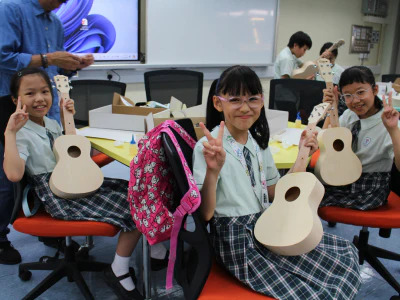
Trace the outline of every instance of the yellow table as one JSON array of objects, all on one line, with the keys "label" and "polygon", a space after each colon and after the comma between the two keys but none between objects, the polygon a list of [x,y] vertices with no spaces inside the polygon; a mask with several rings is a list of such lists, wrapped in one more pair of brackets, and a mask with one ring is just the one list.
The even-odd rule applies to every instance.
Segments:
[{"label": "yellow table", "polygon": [[[129,154],[129,143],[125,142],[122,146],[116,147],[113,140],[102,139],[98,138],[88,138],[90,141],[93,148],[111,157],[127,166],[130,166],[130,162],[137,153],[137,145],[134,155]],[[298,153],[298,146],[292,146],[286,149],[281,148],[281,143],[277,142],[270,142],[270,146],[278,147],[281,151],[273,156],[275,164],[278,169],[290,169],[294,163],[297,157]],[[289,128],[293,128],[295,123],[289,122],[288,125]]]}]

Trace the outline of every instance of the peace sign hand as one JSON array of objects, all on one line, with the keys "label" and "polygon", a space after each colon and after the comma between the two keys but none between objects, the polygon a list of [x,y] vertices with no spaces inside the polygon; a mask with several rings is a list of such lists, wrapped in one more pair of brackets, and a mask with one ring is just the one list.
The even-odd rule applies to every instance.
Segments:
[{"label": "peace sign hand", "polygon": [[29,118],[29,114],[26,111],[26,105],[24,105],[22,109],[21,106],[21,99],[22,98],[18,97],[17,108],[16,106],[16,111],[11,115],[7,125],[6,130],[6,134],[7,132],[15,134],[26,124]]},{"label": "peace sign hand", "polygon": [[393,109],[392,98],[392,92],[390,92],[388,98],[388,103],[386,103],[386,99],[384,94],[382,97],[382,101],[384,108],[382,115],[382,120],[384,125],[388,131],[390,131],[397,128],[398,126],[399,117],[399,113],[394,107]]},{"label": "peace sign hand", "polygon": [[219,173],[223,166],[225,161],[226,153],[223,147],[223,143],[224,123],[225,122],[221,121],[218,136],[217,138],[214,138],[205,126],[204,123],[200,122],[200,126],[202,129],[204,134],[207,138],[208,141],[203,142],[203,153],[207,166],[208,170],[213,171]]}]

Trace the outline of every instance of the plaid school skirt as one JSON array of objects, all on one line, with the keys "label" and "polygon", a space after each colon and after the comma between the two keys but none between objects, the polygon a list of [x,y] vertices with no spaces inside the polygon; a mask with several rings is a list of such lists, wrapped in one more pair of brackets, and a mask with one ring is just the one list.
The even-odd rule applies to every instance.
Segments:
[{"label": "plaid school skirt", "polygon": [[253,232],[256,221],[262,213],[237,217],[227,217],[213,218],[211,222],[211,235],[213,245],[218,261],[224,265],[227,270],[239,280],[255,291],[279,299],[291,300],[296,299],[309,299],[354,299],[361,284],[357,251],[353,244],[346,240],[330,234],[324,234],[322,240],[318,246],[309,253],[297,256],[282,256],[272,252],[256,241]]},{"label": "plaid school skirt", "polygon": [[37,195],[42,201],[47,212],[54,218],[65,220],[80,220],[104,222],[114,225],[122,229],[124,232],[136,229],[135,223],[133,222],[128,201],[127,202],[128,182],[121,179],[104,178],[103,184],[95,194],[82,198],[67,200],[69,199],[60,198],[53,194],[50,188],[49,183],[51,173],[45,173],[32,176],[27,178],[34,188]]},{"label": "plaid school skirt", "polygon": [[323,199],[321,202],[320,207],[329,206],[334,206],[359,210],[370,210],[381,206],[387,203],[387,198],[390,192],[390,181],[391,177],[390,172],[375,172],[371,173],[362,173],[361,177],[355,182],[349,185],[343,186],[325,186],[325,194]]}]

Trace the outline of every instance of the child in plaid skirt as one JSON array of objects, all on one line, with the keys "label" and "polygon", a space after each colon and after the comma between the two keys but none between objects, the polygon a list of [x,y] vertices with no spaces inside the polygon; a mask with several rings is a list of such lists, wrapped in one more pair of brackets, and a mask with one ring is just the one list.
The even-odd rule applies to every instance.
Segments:
[{"label": "child in plaid skirt", "polygon": [[[362,66],[357,66],[346,69],[342,74],[339,83],[340,98],[337,87],[332,91],[325,89],[323,102],[344,102],[348,108],[339,119],[340,125],[351,130],[353,136],[352,147],[362,164],[362,176],[352,184],[344,186],[325,186],[325,195],[320,206],[336,206],[361,210],[369,210],[384,205],[390,192],[390,174],[393,163],[393,158],[397,156],[396,164],[399,171],[400,158],[399,147],[400,141],[398,123],[399,113],[393,107],[391,93],[387,103],[384,97],[382,102],[377,96],[378,90],[373,73],[369,68]],[[328,128],[328,118],[324,124],[324,128]]]},{"label": "child in plaid skirt", "polygon": [[[354,299],[361,284],[357,252],[355,248],[349,241],[326,233],[317,247],[309,253],[297,256],[281,256],[270,251],[254,238],[254,227],[257,220],[267,206],[268,200],[272,201],[275,194],[275,187],[279,175],[268,147],[269,131],[264,108],[263,91],[259,78],[249,67],[235,66],[224,71],[216,84],[212,86],[207,105],[206,123],[211,132],[201,123],[205,136],[196,145],[194,150],[193,173],[197,184],[201,190],[202,200],[200,210],[206,221],[210,221],[210,233],[217,259],[232,275],[255,291],[279,299]],[[312,154],[317,148],[316,133],[307,139],[303,132],[299,147],[310,147]]]},{"label": "child in plaid skirt", "polygon": [[[120,299],[145,299],[135,287],[134,273],[129,271],[129,264],[130,258],[141,234],[136,228],[131,216],[129,204],[127,200],[128,182],[118,179],[105,178],[103,184],[95,194],[82,198],[71,200],[60,198],[53,194],[49,186],[49,179],[57,161],[52,150],[53,141],[62,134],[60,125],[54,120],[48,119],[46,115],[52,105],[53,93],[51,82],[46,72],[38,68],[25,68],[14,75],[11,82],[11,92],[13,100],[16,105],[16,111],[10,118],[5,133],[5,147],[4,170],[9,180],[13,182],[20,181],[26,171],[29,180],[33,186],[36,193],[43,203],[46,210],[52,217],[67,220],[86,220],[104,222],[117,226],[122,229],[120,233],[114,260],[111,266],[105,270],[105,279]],[[155,262],[163,260],[167,252],[161,244],[151,249],[152,257],[159,258]],[[60,106],[65,106],[67,110],[73,114],[75,114],[74,101],[70,99],[63,103],[62,99]],[[61,119],[63,119],[63,110],[61,110]]]}]

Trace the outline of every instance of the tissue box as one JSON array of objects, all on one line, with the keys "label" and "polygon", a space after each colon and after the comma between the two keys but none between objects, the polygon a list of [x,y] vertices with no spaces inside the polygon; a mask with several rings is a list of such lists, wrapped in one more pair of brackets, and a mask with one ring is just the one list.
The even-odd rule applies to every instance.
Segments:
[{"label": "tissue box", "polygon": [[289,113],[286,111],[272,110],[266,109],[266,114],[269,127],[270,135],[271,137],[277,134],[283,133],[282,132],[286,129],[288,125],[288,121]]}]

